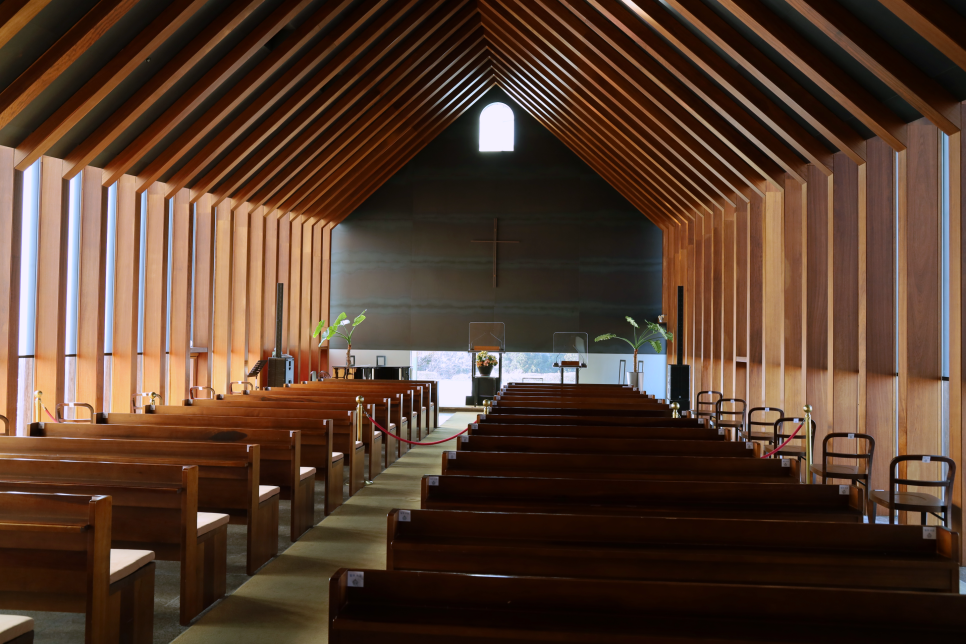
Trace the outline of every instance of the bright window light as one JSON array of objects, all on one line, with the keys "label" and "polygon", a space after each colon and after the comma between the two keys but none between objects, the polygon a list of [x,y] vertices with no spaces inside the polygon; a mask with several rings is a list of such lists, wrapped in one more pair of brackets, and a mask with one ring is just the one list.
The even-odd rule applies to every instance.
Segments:
[{"label": "bright window light", "polygon": [[514,151],[514,120],[512,110],[505,104],[497,102],[489,105],[480,114],[479,151]]}]

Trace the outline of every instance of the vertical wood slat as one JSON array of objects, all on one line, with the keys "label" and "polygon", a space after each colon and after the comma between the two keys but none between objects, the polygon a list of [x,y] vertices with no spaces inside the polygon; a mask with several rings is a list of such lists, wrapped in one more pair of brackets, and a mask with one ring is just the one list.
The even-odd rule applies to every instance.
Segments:
[{"label": "vertical wood slat", "polygon": [[23,173],[15,169],[14,149],[0,146],[0,273],[8,275],[9,280],[0,280],[0,411],[8,420],[8,430],[10,434],[16,434],[18,407],[19,324],[20,278],[23,190]]},{"label": "vertical wood slat", "polygon": [[261,358],[268,358],[274,348],[276,324],[276,288],[278,272],[279,230],[279,219],[277,211],[272,211],[265,216],[264,221],[263,295],[264,299],[262,325]]},{"label": "vertical wood slat", "polygon": [[722,389],[727,397],[737,397],[735,389],[736,368],[735,363],[736,355],[735,351],[737,266],[736,259],[736,231],[735,210],[733,206],[727,205],[724,210],[723,225],[723,320],[722,324],[723,336],[722,356],[723,362],[723,379]]},{"label": "vertical wood slat", "polygon": [[[320,305],[321,309],[320,318],[331,319],[331,308],[330,304],[331,284],[331,250],[332,230],[335,226],[331,224],[326,224],[322,230],[322,269]],[[327,371],[330,369],[329,358],[328,345],[326,344],[320,351],[320,369]]]},{"label": "vertical wood slat", "polygon": [[214,242],[215,238],[212,199],[210,194],[203,194],[195,204],[194,246],[195,250],[194,269],[194,299],[192,304],[193,320],[191,342],[193,346],[207,349],[198,355],[195,370],[195,386],[211,386],[212,351],[211,340],[212,327]]},{"label": "vertical wood slat", "polygon": [[298,334],[300,342],[297,378],[296,382],[307,381],[312,367],[311,335],[312,329],[311,315],[312,291],[312,251],[314,238],[313,229],[315,221],[308,219],[302,224],[301,267],[301,290]]},{"label": "vertical wood slat", "polygon": [[283,284],[284,290],[282,312],[282,341],[279,350],[283,353],[289,353],[289,313],[292,294],[290,287],[290,244],[292,227],[291,216],[287,213],[279,212],[277,242],[277,265],[276,282]]},{"label": "vertical wood slat", "polygon": [[699,327],[699,320],[701,309],[697,297],[698,287],[700,283],[700,272],[697,268],[701,265],[700,252],[700,247],[697,241],[697,230],[702,221],[698,215],[688,225],[688,284],[686,288],[686,293],[688,304],[686,311],[686,326],[687,340],[685,349],[687,358],[687,363],[691,366],[690,373],[691,382],[692,408],[695,408],[697,393],[700,389],[700,363],[696,358],[698,350],[698,336],[696,332]]},{"label": "vertical wood slat", "polygon": [[763,329],[764,318],[763,309],[764,286],[763,265],[764,258],[763,247],[763,236],[764,200],[749,190],[748,215],[749,240],[748,249],[749,262],[748,303],[748,356],[749,388],[746,399],[750,408],[765,405],[768,401],[764,398]]},{"label": "vertical wood slat", "polygon": [[40,179],[37,285],[35,337],[34,389],[43,391],[45,404],[52,412],[55,404],[64,402],[65,370],[66,306],[68,232],[68,183],[63,180],[63,161],[47,156],[41,158]]},{"label": "vertical wood slat", "polygon": [[791,414],[799,414],[806,403],[806,386],[804,365],[805,353],[803,327],[803,317],[805,309],[804,269],[805,230],[804,226],[805,192],[804,186],[787,174],[784,183],[784,232],[783,241],[784,257],[783,266],[785,271],[784,280],[784,408]]},{"label": "vertical wood slat", "polygon": [[[950,278],[950,453],[957,465],[957,472],[962,473],[966,464],[966,432],[964,428],[966,398],[963,394],[963,369],[966,344],[963,340],[966,300],[963,293],[966,282],[963,278],[966,267],[962,254],[966,248],[963,237],[966,232],[966,228],[963,224],[966,216],[966,201],[963,197],[963,189],[966,182],[966,148],[963,144],[962,132],[949,136],[950,166],[950,253],[951,257]],[[962,535],[966,529],[966,517],[963,510],[966,497],[966,475],[959,474],[953,497],[953,530]],[[960,103],[961,116],[966,117],[966,103]],[[966,556],[966,543],[961,539],[962,556]]]},{"label": "vertical wood slat", "polygon": [[175,194],[171,230],[171,276],[170,329],[167,396],[169,404],[180,404],[188,395],[191,380],[190,376],[191,310],[190,302],[191,294],[193,227],[192,207],[190,201],[190,190],[182,189]]},{"label": "vertical wood slat", "polygon": [[833,286],[831,314],[832,328],[833,431],[854,433],[858,430],[857,415],[859,360],[858,350],[859,336],[858,305],[859,301],[858,282],[859,204],[859,168],[846,155],[839,153],[833,157],[833,233],[832,238]]},{"label": "vertical wood slat", "polygon": [[249,364],[249,369],[254,366],[255,362],[263,357],[261,349],[262,339],[263,307],[267,306],[271,309],[271,304],[266,300],[268,294],[265,289],[264,270],[263,262],[266,254],[265,250],[266,208],[260,207],[250,213],[249,224],[249,234],[248,303],[249,307],[248,324],[248,340],[247,353]]},{"label": "vertical wood slat", "polygon": [[714,257],[713,240],[714,218],[720,215],[718,209],[713,208],[711,213],[706,213],[703,218],[702,244],[703,260],[702,290],[699,295],[703,303],[701,343],[702,349],[702,379],[703,387],[708,390],[717,390],[713,381],[713,320],[715,313],[713,305],[713,267]]},{"label": "vertical wood slat", "polygon": [[166,388],[167,298],[169,214],[168,201],[165,197],[167,189],[165,184],[156,181],[147,189],[147,218],[145,244],[145,272],[143,302],[143,392],[157,392],[163,401],[167,401]]},{"label": "vertical wood slat", "polygon": [[112,349],[112,378],[111,411],[117,413],[130,413],[132,397],[137,392],[138,308],[141,214],[135,189],[135,177],[124,175],[117,181],[115,239],[114,312]]},{"label": "vertical wood slat", "polygon": [[712,247],[713,264],[712,271],[712,307],[713,315],[711,328],[712,348],[712,380],[713,388],[724,393],[724,397],[732,397],[723,386],[723,349],[724,345],[723,322],[724,243],[723,239],[724,225],[724,212],[716,209],[714,216]]},{"label": "vertical wood slat", "polygon": [[813,165],[809,165],[805,214],[807,235],[805,260],[806,276],[806,317],[805,334],[806,356],[806,400],[814,409],[813,419],[817,427],[816,445],[820,445],[822,437],[828,430],[828,420],[831,416],[831,411],[828,407],[829,397],[829,268],[829,203],[831,188],[831,177],[827,177]]},{"label": "vertical wood slat", "polygon": [[102,186],[102,170],[88,167],[83,169],[81,180],[80,239],[78,281],[78,306],[76,372],[77,376],[75,400],[93,405],[96,412],[104,411],[104,352],[106,247],[107,243],[107,188]]},{"label": "vertical wood slat", "polygon": [[304,331],[306,335],[309,349],[312,359],[313,369],[322,371],[320,351],[318,347],[318,339],[312,337],[315,326],[322,318],[322,285],[323,238],[324,224],[318,224],[313,228],[312,255],[312,263],[311,274],[312,278],[310,323]]},{"label": "vertical wood slat", "polygon": [[765,188],[765,197],[762,203],[762,349],[763,398],[766,405],[784,408],[784,332],[785,326],[784,303],[785,272],[784,261],[784,206],[783,191],[769,183]]},{"label": "vertical wood slat", "polygon": [[[245,380],[247,365],[248,278],[247,273],[249,257],[249,223],[250,205],[246,202],[237,205],[233,213],[231,267],[231,317],[229,382]],[[216,316],[215,323],[219,325],[220,321]]]},{"label": "vertical wood slat", "polygon": [[300,331],[302,290],[301,285],[302,252],[302,236],[304,216],[298,215],[291,218],[288,256],[289,286],[288,313],[289,317],[288,346],[288,353],[293,356],[295,362],[294,369],[296,375],[300,374],[300,347],[301,335]]},{"label": "vertical wood slat", "polygon": [[215,255],[213,297],[213,321],[211,341],[209,352],[212,362],[212,386],[217,394],[228,394],[230,358],[230,343],[232,323],[231,314],[232,274],[232,201],[226,198],[215,208]]}]

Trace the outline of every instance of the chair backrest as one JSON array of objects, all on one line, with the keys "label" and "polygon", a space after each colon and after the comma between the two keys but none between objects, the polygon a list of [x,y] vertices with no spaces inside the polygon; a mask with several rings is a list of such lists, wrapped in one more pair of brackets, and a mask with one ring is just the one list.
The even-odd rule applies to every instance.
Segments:
[{"label": "chair backrest", "polygon": [[[805,439],[807,435],[803,428],[796,435],[795,432],[799,425],[803,425],[805,419],[802,417],[784,417],[784,416],[773,422],[773,436],[774,444],[776,448],[782,444],[787,439],[794,435],[795,440]],[[812,432],[811,433],[812,445],[813,451],[816,432],[816,422],[812,420],[811,425]]]},{"label": "chair backrest", "polygon": [[[875,439],[870,435],[862,433],[849,433],[833,432],[826,435],[823,440],[823,448],[822,465],[824,470],[828,465],[828,458],[837,458],[854,459],[858,460],[860,464],[864,464],[864,473],[871,477],[871,471],[875,447]],[[835,438],[840,438],[859,441],[865,441],[866,451],[853,453],[843,453],[833,452],[828,450],[829,442]]]},{"label": "chair backrest", "polygon": [[[723,393],[716,391],[699,391],[696,397],[696,408],[695,412],[696,416],[705,416],[712,417],[715,412],[717,402],[723,398]],[[704,401],[701,397],[705,397]]]},{"label": "chair backrest", "polygon": [[[776,420],[784,417],[784,412],[781,408],[765,407],[757,407],[751,409],[748,413],[748,418],[747,422],[750,430],[754,427],[764,427],[773,428]],[[777,417],[767,421],[765,415],[777,413]]]},{"label": "chair backrest", "polygon": [[[947,511],[951,509],[953,485],[955,480],[956,466],[953,460],[944,456],[928,455],[902,455],[893,458],[890,463],[890,503],[895,504],[896,485],[910,485],[920,487],[938,487],[943,489],[943,502],[947,507]],[[917,461],[925,463],[938,462],[947,464],[947,472],[944,480],[936,480],[899,478],[898,472],[899,464],[906,461]]]},{"label": "chair backrest", "polygon": [[[715,404],[715,417],[717,421],[721,421],[723,416],[727,416],[729,420],[739,417],[743,423],[747,406],[746,400],[734,398],[720,398]],[[731,404],[733,407],[732,411],[721,408],[726,404]]]}]

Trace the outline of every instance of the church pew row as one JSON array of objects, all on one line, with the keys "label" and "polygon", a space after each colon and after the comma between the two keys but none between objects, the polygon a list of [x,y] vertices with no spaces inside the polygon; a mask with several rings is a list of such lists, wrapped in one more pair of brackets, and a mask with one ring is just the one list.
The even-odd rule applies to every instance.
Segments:
[{"label": "church pew row", "polygon": [[565,413],[571,415],[593,416],[598,415],[607,416],[662,415],[671,416],[670,408],[666,404],[648,400],[629,402],[597,402],[597,399],[582,399],[578,400],[562,399],[558,400],[544,399],[521,399],[511,398],[493,401],[491,413],[502,413],[553,414]]},{"label": "church pew row", "polygon": [[465,451],[443,451],[441,474],[446,475],[492,477],[594,479],[601,480],[726,481],[768,483],[801,483],[801,474],[797,459],[770,459],[682,456],[646,456],[620,453],[611,455],[605,459],[589,458],[585,453],[528,453]]},{"label": "church pew row", "polygon": [[455,475],[426,475],[421,482],[421,508],[489,512],[718,518],[798,520],[862,523],[863,519],[863,499],[861,491],[856,486],[705,481],[613,480],[558,478],[490,477]]},{"label": "church pew row", "polygon": [[157,559],[180,562],[180,624],[185,625],[226,593],[228,514],[198,512],[198,466],[191,466],[20,459],[0,459],[0,492],[14,492],[110,496],[112,501],[112,519],[109,536],[112,548],[154,551]]},{"label": "church pew row", "polygon": [[201,511],[229,514],[231,523],[246,525],[246,569],[249,576],[278,553],[278,513],[279,487],[259,485],[260,449],[258,445],[74,438],[0,436],[0,458],[9,458],[155,464],[194,465],[199,466],[198,507]]},{"label": "church pew row", "polygon": [[472,574],[776,585],[784,585],[959,593],[959,535],[940,527],[806,522],[794,521],[557,515],[431,510],[392,510],[388,517],[386,570],[468,573]]},{"label": "church pew row", "polygon": [[708,456],[715,456],[753,459],[758,449],[751,443],[741,443],[729,441],[715,441],[637,438],[591,438],[469,435],[464,434],[454,443],[455,449],[461,451],[558,453],[592,455]]},{"label": "church pew row", "polygon": [[726,437],[724,431],[713,428],[709,425],[679,426],[670,426],[666,424],[639,427],[621,426],[514,424],[489,423],[481,422],[472,424],[467,434],[471,436],[520,436],[558,438],[626,438],[701,441],[724,441]]},{"label": "church pew row", "polygon": [[432,425],[437,424],[436,420],[430,421],[430,416],[436,417],[438,413],[438,402],[434,397],[431,384],[424,384],[429,381],[388,381],[325,379],[326,380],[293,385],[287,388],[326,392],[338,392],[365,396],[367,391],[372,394],[385,393],[404,393],[407,397],[412,396],[412,408],[411,413],[416,414],[417,418],[413,425],[417,438],[421,438],[424,429],[427,434],[433,429]]},{"label": "church pew row", "polygon": [[[515,409],[509,414],[506,409],[498,413],[480,414],[478,422],[485,423],[570,425],[605,426],[628,426],[632,427],[649,426],[702,426],[704,419],[673,419],[670,413],[644,411],[633,416],[573,415],[570,410],[536,410],[540,413],[529,413],[533,410]],[[544,411],[555,412],[543,414]]]},{"label": "church pew row", "polygon": [[0,608],[7,610],[42,611],[80,613],[85,615],[85,641],[91,644],[114,644],[121,642],[153,644],[154,584],[155,567],[153,551],[111,549],[112,498],[99,495],[33,494],[0,492]]},{"label": "church pew row", "polygon": [[966,637],[966,596],[936,593],[719,584],[529,577],[482,576],[448,573],[340,569],[329,581],[329,644],[365,644],[382,642],[390,632],[394,641],[407,643],[496,642],[515,644],[538,641],[589,643],[671,642],[685,644],[714,641],[748,642],[853,644],[857,642],[906,643],[916,641],[956,642]]},{"label": "church pew row", "polygon": [[[226,430],[222,428],[146,425],[140,422],[146,417],[142,414],[112,414],[114,420],[126,419],[131,424],[113,423],[86,424],[58,423],[34,424],[30,426],[31,436],[70,438],[91,438],[177,442],[236,443],[260,445],[259,485],[280,487],[280,498],[291,500],[290,539],[294,541],[315,524],[314,507],[315,468],[301,466],[301,433],[297,431],[237,429]],[[330,472],[323,471],[321,479],[327,482],[323,513],[327,514],[342,503],[342,454],[334,454]]]}]

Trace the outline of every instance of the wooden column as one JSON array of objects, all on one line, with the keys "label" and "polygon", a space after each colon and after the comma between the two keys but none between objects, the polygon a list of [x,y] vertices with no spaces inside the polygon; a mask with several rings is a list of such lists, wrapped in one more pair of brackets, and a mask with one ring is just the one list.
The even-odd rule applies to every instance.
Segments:
[{"label": "wooden column", "polygon": [[736,296],[737,278],[736,243],[736,231],[735,208],[729,205],[725,207],[723,215],[723,251],[722,342],[722,358],[723,362],[722,389],[726,397],[736,397],[736,360]]},{"label": "wooden column", "polygon": [[738,198],[735,212],[736,230],[736,287],[735,342],[736,362],[735,397],[748,401],[749,383],[748,363],[749,349],[749,273],[750,269],[749,250],[750,233],[749,229],[748,202]]},{"label": "wooden column", "polygon": [[288,267],[289,275],[288,322],[288,352],[295,359],[295,372],[297,378],[300,373],[300,345],[301,335],[300,331],[301,315],[302,282],[301,278],[302,260],[302,234],[305,217],[300,215],[291,217],[290,226],[290,241],[288,254],[289,262]]},{"label": "wooden column", "polygon": [[143,371],[142,380],[143,392],[157,392],[166,403],[167,288],[169,219],[168,202],[165,196],[168,186],[155,181],[147,190],[146,232],[144,253],[146,253],[143,301]]},{"label": "wooden column", "polygon": [[141,217],[140,200],[135,192],[135,177],[124,175],[117,181],[115,240],[114,313],[113,330],[111,411],[117,413],[130,413],[132,409],[132,396],[137,393],[138,337],[138,307]]},{"label": "wooden column", "polygon": [[711,334],[712,356],[712,384],[714,389],[722,391],[725,397],[731,397],[730,393],[726,393],[723,382],[723,348],[724,344],[723,329],[724,247],[723,233],[724,229],[724,211],[716,208],[714,215],[712,242],[712,268],[711,272],[712,290],[712,317]]},{"label": "wooden column", "polygon": [[289,334],[290,303],[292,298],[290,279],[290,261],[292,222],[290,214],[279,212],[278,225],[278,237],[277,266],[276,281],[284,285],[284,291],[282,311],[282,341],[280,349],[282,353],[290,353],[288,340]]},{"label": "wooden column", "polygon": [[[331,285],[331,250],[333,224],[326,224],[322,231],[322,269],[321,288],[322,288],[320,300],[321,310],[320,317],[331,321],[331,307],[330,303]],[[320,350],[320,369],[328,371],[330,367],[329,360],[328,343]]]},{"label": "wooden column", "polygon": [[701,348],[702,371],[701,376],[702,388],[708,390],[717,390],[713,378],[713,323],[715,312],[713,305],[713,268],[714,258],[713,239],[714,219],[719,211],[713,207],[712,212],[703,215],[702,246],[702,263],[703,267],[702,282],[702,288],[699,294],[702,304]]},{"label": "wooden column", "polygon": [[322,306],[321,301],[323,288],[322,284],[323,276],[322,272],[323,254],[323,236],[324,224],[318,223],[313,227],[312,258],[312,266],[311,273],[312,277],[310,323],[304,330],[308,342],[309,352],[312,357],[312,370],[321,370],[321,354],[318,346],[319,342],[318,338],[313,338],[312,334],[316,325],[322,318]]},{"label": "wooden column", "polygon": [[702,244],[703,217],[696,215],[693,221],[689,223],[689,258],[694,258],[688,267],[689,285],[687,290],[689,305],[687,328],[688,338],[686,349],[691,367],[692,397],[695,405],[698,392],[702,391],[700,351],[701,345],[701,318],[703,311],[700,299],[703,261]]},{"label": "wooden column", "polygon": [[784,341],[785,319],[784,308],[785,286],[784,225],[784,195],[782,190],[770,184],[763,184],[765,195],[762,205],[762,362],[763,386],[763,401],[766,405],[784,408]]},{"label": "wooden column", "polygon": [[[963,342],[964,324],[966,320],[966,300],[964,296],[966,264],[963,260],[963,253],[966,248],[964,237],[966,233],[966,201],[963,194],[966,183],[966,146],[962,132],[949,136],[950,164],[950,249],[952,263],[950,269],[950,441],[950,454],[957,464],[957,484],[954,493],[953,530],[962,535],[966,532],[966,514],[963,509],[966,498],[966,474],[962,474],[966,465],[966,397],[963,390],[965,382],[963,367],[966,362],[966,342]],[[962,122],[966,122],[966,102],[960,105]],[[961,539],[962,559],[966,559],[966,540]]]},{"label": "wooden column", "polygon": [[230,358],[230,343],[232,323],[231,308],[232,284],[232,200],[226,199],[219,203],[215,211],[215,251],[212,340],[208,351],[212,361],[212,381],[211,385],[218,394],[228,394]]},{"label": "wooden column", "polygon": [[763,327],[764,319],[763,307],[764,289],[763,263],[764,259],[764,229],[763,225],[764,211],[764,200],[748,190],[748,220],[749,234],[748,255],[749,259],[748,308],[748,354],[749,390],[746,398],[749,408],[764,405],[768,402],[765,398],[763,353],[764,331]]},{"label": "wooden column", "polygon": [[256,361],[262,358],[262,343],[263,307],[273,309],[274,301],[273,297],[274,291],[270,293],[265,289],[264,268],[264,262],[267,254],[265,245],[266,211],[265,207],[260,207],[251,212],[249,220],[249,233],[248,302],[249,307],[248,324],[248,344],[246,354],[250,370],[254,365]]},{"label": "wooden column", "polygon": [[299,368],[296,375],[296,382],[307,381],[309,378],[309,373],[312,369],[312,351],[311,334],[314,327],[311,317],[312,293],[313,280],[312,275],[312,259],[314,235],[313,228],[315,222],[307,217],[302,223],[301,268],[301,289],[299,323],[297,334],[300,339],[299,346]]},{"label": "wooden column", "polygon": [[23,174],[15,169],[13,149],[0,146],[0,271],[10,279],[0,280],[0,413],[8,419],[8,430],[11,435],[17,434],[18,394],[20,270],[22,226]]},{"label": "wooden column", "polygon": [[207,350],[198,355],[195,370],[195,386],[211,386],[212,352],[211,338],[212,329],[213,283],[215,229],[211,194],[203,194],[195,204],[195,224],[194,228],[195,240],[193,319],[191,345]]},{"label": "wooden column", "polygon": [[784,408],[790,414],[798,415],[806,403],[805,352],[803,320],[805,309],[804,267],[806,237],[804,213],[805,209],[805,187],[786,173],[785,179],[784,210],[784,303]]},{"label": "wooden column", "polygon": [[806,353],[806,402],[814,407],[813,418],[817,427],[816,445],[820,445],[832,414],[829,408],[831,397],[828,367],[830,358],[829,339],[829,292],[830,274],[829,269],[830,255],[829,251],[831,179],[812,165],[809,165],[806,201],[806,321],[805,331]]},{"label": "wooden column", "polygon": [[102,186],[102,171],[96,168],[86,167],[81,174],[80,243],[78,281],[78,311],[77,326],[76,383],[75,400],[92,404],[97,412],[104,412],[104,336],[105,314],[105,263],[107,243],[107,188]]},{"label": "wooden column", "polygon": [[236,206],[233,215],[232,240],[231,317],[229,382],[244,380],[247,373],[247,359],[248,279],[247,270],[249,258],[249,221],[250,205],[245,202]]},{"label": "wooden column", "polygon": [[859,357],[859,278],[858,274],[859,240],[859,167],[844,154],[840,153],[834,156],[833,192],[832,275],[833,287],[830,311],[832,326],[832,366],[833,388],[832,431],[852,433],[858,431]]},{"label": "wooden column", "polygon": [[170,305],[171,317],[170,328],[167,399],[169,404],[177,405],[187,398],[191,380],[190,373],[191,317],[191,292],[193,229],[192,206],[190,202],[190,191],[186,188],[175,193],[171,231],[171,258]]},{"label": "wooden column", "polygon": [[41,158],[40,175],[37,287],[35,337],[34,389],[43,392],[45,405],[53,414],[56,403],[64,402],[65,368],[66,305],[68,234],[68,183],[63,180],[63,161],[47,156]]},{"label": "wooden column", "polygon": [[279,220],[278,211],[272,211],[265,216],[264,227],[263,289],[264,295],[264,304],[262,314],[262,323],[261,358],[268,358],[274,349],[276,322],[276,287],[278,274],[279,228]]}]

